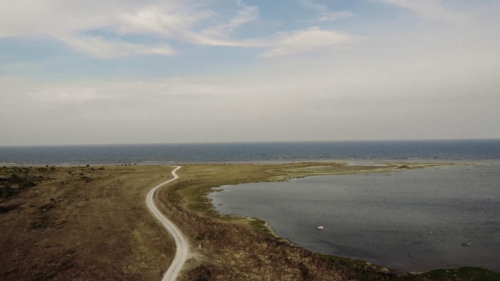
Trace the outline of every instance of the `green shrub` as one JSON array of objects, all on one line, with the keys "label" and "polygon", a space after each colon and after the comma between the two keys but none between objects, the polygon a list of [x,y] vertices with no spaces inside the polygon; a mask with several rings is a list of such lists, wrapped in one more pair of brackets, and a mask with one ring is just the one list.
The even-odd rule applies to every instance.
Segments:
[{"label": "green shrub", "polygon": [[22,189],[28,188],[36,186],[36,183],[32,181],[27,180],[23,180],[23,181],[19,183],[19,188]]},{"label": "green shrub", "polygon": [[0,186],[0,194],[2,197],[3,198],[7,198],[15,194],[15,190],[8,184],[5,184],[7,185]]}]

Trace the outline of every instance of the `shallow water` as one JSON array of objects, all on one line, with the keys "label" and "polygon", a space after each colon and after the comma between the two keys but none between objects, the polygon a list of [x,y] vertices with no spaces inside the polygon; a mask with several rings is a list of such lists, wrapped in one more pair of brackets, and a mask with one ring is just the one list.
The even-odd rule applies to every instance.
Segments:
[{"label": "shallow water", "polygon": [[[217,210],[222,213],[233,213],[266,219],[279,235],[290,240],[298,245],[317,252],[365,260],[403,271],[421,271],[462,266],[479,266],[500,272],[500,189],[500,164],[491,164],[483,166],[455,167],[407,171],[394,173],[362,175],[320,176],[279,183],[258,183],[224,187],[224,191],[214,193],[210,195]],[[324,231],[316,231],[316,225],[324,225]],[[463,247],[462,243],[471,244]]]}]

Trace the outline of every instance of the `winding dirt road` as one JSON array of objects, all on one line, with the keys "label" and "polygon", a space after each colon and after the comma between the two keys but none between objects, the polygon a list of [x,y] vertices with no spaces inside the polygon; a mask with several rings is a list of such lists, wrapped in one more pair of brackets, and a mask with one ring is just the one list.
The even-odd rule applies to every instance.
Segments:
[{"label": "winding dirt road", "polygon": [[173,178],[158,185],[152,188],[148,193],[146,197],[146,203],[149,209],[153,216],[159,220],[164,227],[171,235],[174,239],[176,246],[176,252],[175,257],[165,275],[163,276],[162,281],[175,281],[178,275],[189,256],[189,244],[187,240],[177,226],[163,215],[154,203],[154,199],[156,191],[163,186],[178,179],[178,174],[177,176],[176,171],[182,167],[177,166],[172,172]]}]

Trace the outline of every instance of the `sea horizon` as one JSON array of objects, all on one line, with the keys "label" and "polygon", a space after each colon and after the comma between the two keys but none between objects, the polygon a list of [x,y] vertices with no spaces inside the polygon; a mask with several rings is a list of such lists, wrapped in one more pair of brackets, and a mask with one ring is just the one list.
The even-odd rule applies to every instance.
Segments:
[{"label": "sea horizon", "polygon": [[168,144],[68,145],[34,146],[0,146],[0,165],[99,165],[132,163],[137,164],[166,164],[205,163],[260,162],[276,161],[281,162],[367,159],[372,160],[442,160],[446,161],[471,160],[491,160],[500,159],[500,140],[495,139],[481,140],[440,140],[418,141],[359,141],[273,142],[221,143],[190,143]]},{"label": "sea horizon", "polygon": [[0,144],[0,148],[21,147],[76,147],[99,146],[136,146],[159,145],[208,145],[231,144],[263,144],[286,143],[370,143],[393,142],[455,142],[486,141],[500,141],[500,138],[467,138],[455,139],[452,138],[448,139],[394,139],[372,140],[309,140],[297,141],[293,140],[291,141],[286,140],[280,141],[212,141],[190,142],[159,142],[143,143],[139,142],[135,143],[92,143],[86,144],[82,143],[70,144],[34,144],[4,145]]}]

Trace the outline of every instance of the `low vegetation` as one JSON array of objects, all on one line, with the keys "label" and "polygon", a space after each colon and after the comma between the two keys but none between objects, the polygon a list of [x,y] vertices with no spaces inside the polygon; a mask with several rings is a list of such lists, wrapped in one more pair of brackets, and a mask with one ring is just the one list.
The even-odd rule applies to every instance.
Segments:
[{"label": "low vegetation", "polygon": [[[0,183],[3,195],[5,185],[11,188],[0,198],[0,252],[9,254],[0,256],[0,280],[160,280],[173,257],[175,249],[172,239],[152,217],[144,204],[144,198],[150,188],[168,179],[172,168],[163,166],[120,165],[100,167],[85,166],[75,167],[0,167]],[[437,270],[422,274],[399,273],[380,266],[345,258],[317,254],[296,246],[276,236],[263,220],[222,215],[216,213],[206,195],[215,187],[261,181],[281,181],[299,177],[332,174],[387,172],[429,167],[421,164],[390,164],[385,167],[360,167],[346,166],[340,163],[293,163],[291,164],[267,165],[248,164],[244,165],[228,164],[185,165],[178,172],[180,179],[162,189],[157,197],[160,209],[180,227],[190,240],[195,256],[189,261],[181,275],[180,280],[418,280],[496,280],[500,280],[498,274],[479,268],[463,268],[455,270]]]},{"label": "low vegetation", "polygon": [[42,167],[10,167],[0,168],[1,186],[9,184],[14,191],[5,197],[0,197],[0,268],[0,280],[159,280],[168,267],[176,248],[171,238],[151,216],[144,203],[145,195],[150,188],[165,180],[169,175],[169,168],[158,166],[106,166],[54,167],[44,166]]},{"label": "low vegetation", "polygon": [[[31,174],[32,170],[31,168],[22,168],[14,167],[10,168],[4,167],[0,169],[0,170],[4,176],[0,178],[0,197],[7,198],[15,195],[29,188],[36,186],[39,181],[43,180],[43,176],[34,176]],[[5,176],[6,173],[9,176]]]},{"label": "low vegetation", "polygon": [[455,269],[443,269],[435,270],[421,274],[423,276],[432,280],[444,277],[454,280],[463,280],[486,281],[495,281],[500,280],[500,273],[496,273],[483,268],[473,267],[463,267]]}]

